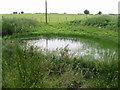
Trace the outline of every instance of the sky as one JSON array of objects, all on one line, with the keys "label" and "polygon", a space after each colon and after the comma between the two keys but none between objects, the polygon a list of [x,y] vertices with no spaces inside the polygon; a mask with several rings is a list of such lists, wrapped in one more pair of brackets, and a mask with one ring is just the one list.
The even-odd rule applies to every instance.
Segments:
[{"label": "sky", "polygon": [[[48,4],[48,13],[63,13],[65,12],[69,14],[74,14],[83,13],[83,11],[87,9],[89,10],[91,14],[95,14],[99,12],[100,11],[104,14],[112,14],[110,13],[117,14],[118,12],[118,3],[120,0],[47,0]],[[9,14],[13,12],[19,12],[24,11],[26,13],[44,13],[45,11],[45,0],[1,0],[0,3],[0,14]]]}]

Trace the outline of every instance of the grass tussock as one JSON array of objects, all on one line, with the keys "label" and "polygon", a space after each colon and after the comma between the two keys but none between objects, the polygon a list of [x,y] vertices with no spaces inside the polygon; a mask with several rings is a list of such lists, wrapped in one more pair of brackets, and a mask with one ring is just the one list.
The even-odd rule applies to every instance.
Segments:
[{"label": "grass tussock", "polygon": [[41,51],[37,51],[37,48],[30,47],[26,49],[26,47],[24,50],[22,46],[19,45],[23,42],[8,40],[4,40],[3,43],[3,88],[59,88],[57,87],[62,88],[117,88],[118,86],[118,61],[116,58],[112,58],[115,60],[105,60],[103,61],[99,60],[95,60],[88,58],[90,56],[81,57],[81,58],[70,56],[72,55],[65,56],[64,53],[69,51],[66,48],[61,50],[60,53],[61,55],[59,56],[54,53],[56,52],[47,52],[47,54],[45,54]]}]

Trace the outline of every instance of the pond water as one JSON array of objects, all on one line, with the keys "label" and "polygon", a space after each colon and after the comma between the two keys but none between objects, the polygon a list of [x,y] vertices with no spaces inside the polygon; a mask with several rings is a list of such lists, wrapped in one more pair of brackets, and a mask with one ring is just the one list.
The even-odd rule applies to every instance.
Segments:
[{"label": "pond water", "polygon": [[101,58],[107,57],[114,58],[116,55],[117,57],[117,45],[113,45],[109,43],[106,42],[102,43],[93,40],[85,39],[68,38],[67,38],[38,38],[36,39],[24,40],[27,41],[27,47],[31,46],[36,47],[39,49],[37,50],[42,50],[46,51],[47,50],[51,52],[54,51],[58,50],[56,51],[58,51],[63,48],[67,48],[69,50],[68,53],[70,54],[74,54],[76,56],[88,56],[88,55],[96,59]]}]

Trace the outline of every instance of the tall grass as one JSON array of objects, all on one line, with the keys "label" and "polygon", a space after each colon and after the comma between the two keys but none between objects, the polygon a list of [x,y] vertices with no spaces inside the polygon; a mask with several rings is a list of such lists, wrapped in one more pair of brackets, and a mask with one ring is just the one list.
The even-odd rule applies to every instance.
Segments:
[{"label": "tall grass", "polygon": [[118,17],[118,28],[120,31],[120,14]]},{"label": "tall grass", "polygon": [[27,32],[31,32],[35,31],[35,27],[37,27],[39,23],[35,20],[31,19],[23,18],[3,18],[2,21],[2,34],[3,36],[7,35],[11,35],[17,33],[22,33],[25,32],[23,33]]},{"label": "tall grass", "polygon": [[66,56],[65,53],[69,51],[65,48],[66,49],[62,49],[61,54],[60,56],[56,55],[56,52],[50,52],[46,51],[47,54],[43,54],[45,53],[41,51],[37,51],[37,48],[30,47],[25,49],[19,45],[23,43],[19,41],[4,40],[3,43],[3,88],[59,88],[57,87],[64,88],[117,88],[118,86],[118,62],[117,58],[113,58],[110,60],[103,60],[105,61],[97,60],[90,59],[89,56],[82,57],[80,58],[71,56],[71,55]]},{"label": "tall grass", "polygon": [[94,26],[100,28],[108,28],[108,29],[117,31],[118,27],[117,29],[118,25],[118,19],[116,15],[116,17],[103,15],[104,16],[98,16],[90,18],[87,18],[84,22],[83,24],[87,26]]},{"label": "tall grass", "polygon": [[106,29],[117,31],[118,29],[118,17],[116,16],[112,17],[114,16],[103,15],[99,15],[101,16],[87,17],[85,18],[87,19],[77,20],[76,20],[68,22],[69,25],[80,25],[80,24],[84,26],[88,26],[100,28],[108,28]]},{"label": "tall grass", "polygon": [[0,16],[0,36],[2,36],[2,16]]}]

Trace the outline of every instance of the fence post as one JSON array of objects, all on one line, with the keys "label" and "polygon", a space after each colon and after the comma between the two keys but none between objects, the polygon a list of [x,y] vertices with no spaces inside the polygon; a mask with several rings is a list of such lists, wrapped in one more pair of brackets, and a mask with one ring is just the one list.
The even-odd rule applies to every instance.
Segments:
[{"label": "fence post", "polygon": [[50,19],[49,17],[49,21],[50,23]]},{"label": "fence post", "polygon": [[67,16],[66,18],[66,23],[67,21]]}]

